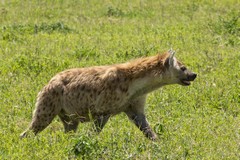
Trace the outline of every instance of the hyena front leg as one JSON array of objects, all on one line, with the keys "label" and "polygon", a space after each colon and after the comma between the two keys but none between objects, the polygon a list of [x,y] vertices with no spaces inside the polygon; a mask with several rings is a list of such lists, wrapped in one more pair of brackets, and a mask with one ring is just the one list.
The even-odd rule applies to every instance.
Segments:
[{"label": "hyena front leg", "polygon": [[130,120],[133,121],[136,126],[143,132],[146,137],[152,140],[156,140],[157,138],[156,134],[153,132],[148,122],[147,121],[146,117],[144,113],[144,109],[145,101],[146,97],[144,96],[145,97],[140,97],[132,102],[130,104],[128,108],[125,112]]},{"label": "hyena front leg", "polygon": [[100,133],[107,122],[110,116],[111,115],[100,115],[102,116],[97,116],[94,121],[95,128],[94,128],[96,132]]},{"label": "hyena front leg", "polygon": [[148,123],[146,118],[144,114],[138,114],[131,111],[126,111],[128,112],[125,112],[129,118],[129,119],[133,121],[136,126],[143,132],[146,137],[152,140],[156,140],[157,138],[156,134],[153,132],[149,124]]},{"label": "hyena front leg", "polygon": [[58,115],[60,118],[64,126],[65,133],[72,131],[76,132],[79,122],[79,120],[74,116],[75,117],[71,117],[71,115],[67,115],[65,112],[65,111],[62,110]]}]

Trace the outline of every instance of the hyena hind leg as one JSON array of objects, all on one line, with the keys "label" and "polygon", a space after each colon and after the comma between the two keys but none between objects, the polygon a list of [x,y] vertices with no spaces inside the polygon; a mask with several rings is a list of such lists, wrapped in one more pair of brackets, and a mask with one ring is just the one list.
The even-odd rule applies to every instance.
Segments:
[{"label": "hyena hind leg", "polygon": [[57,114],[57,113],[53,111],[54,112],[48,111],[50,112],[42,112],[41,110],[37,109],[34,114],[32,121],[28,129],[19,136],[22,138],[23,138],[27,136],[28,132],[32,131],[35,135],[37,134],[46,128],[52,121]]},{"label": "hyena hind leg", "polygon": [[76,119],[75,121],[73,116],[72,118],[71,115],[68,115],[62,110],[58,115],[62,122],[64,126],[64,129],[65,133],[72,131],[76,132],[79,122],[80,121]]},{"label": "hyena hind leg", "polygon": [[39,98],[36,104],[36,108],[33,114],[32,122],[31,123],[28,129],[21,134],[19,138],[23,138],[27,136],[29,132],[33,132],[35,135],[37,134],[46,128],[52,121],[56,115],[60,112],[60,108],[61,108],[59,103],[57,103],[56,99],[53,101],[49,100],[49,98],[46,98],[43,97]]}]

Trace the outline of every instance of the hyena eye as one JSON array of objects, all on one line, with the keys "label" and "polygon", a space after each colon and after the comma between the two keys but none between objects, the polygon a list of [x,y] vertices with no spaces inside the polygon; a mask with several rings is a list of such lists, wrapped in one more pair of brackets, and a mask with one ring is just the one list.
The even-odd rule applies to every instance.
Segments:
[{"label": "hyena eye", "polygon": [[180,69],[183,71],[187,70],[186,69],[185,65],[184,67],[183,65]]}]

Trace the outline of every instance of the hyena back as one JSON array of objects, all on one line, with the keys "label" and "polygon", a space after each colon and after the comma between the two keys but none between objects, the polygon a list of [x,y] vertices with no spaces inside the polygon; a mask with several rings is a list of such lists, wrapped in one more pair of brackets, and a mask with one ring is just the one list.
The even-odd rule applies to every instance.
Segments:
[{"label": "hyena back", "polygon": [[53,77],[50,81],[39,93],[37,98],[36,107],[31,124],[27,130],[21,134],[21,137],[25,137],[29,131],[32,131],[35,135],[46,128],[57,115],[59,116],[64,126],[65,132],[76,131],[79,122],[86,122],[93,119],[96,131],[100,132],[110,117],[119,113],[125,112],[129,119],[134,122],[137,127],[143,132],[145,136],[152,140],[156,140],[156,136],[150,127],[146,119],[144,111],[144,107],[147,94],[165,85],[174,84],[178,84],[186,86],[190,85],[190,81],[193,81],[197,75],[189,70],[180,62],[175,58],[173,52],[168,52],[164,54],[158,54],[155,56],[137,59],[131,62],[108,66],[98,66],[94,67],[70,69],[62,72]]}]

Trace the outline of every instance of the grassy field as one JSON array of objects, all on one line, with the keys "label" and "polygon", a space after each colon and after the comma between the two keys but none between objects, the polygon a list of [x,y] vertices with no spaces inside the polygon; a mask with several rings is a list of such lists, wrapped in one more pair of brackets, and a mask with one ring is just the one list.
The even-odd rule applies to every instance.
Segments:
[{"label": "grassy field", "polygon": [[[0,7],[0,144],[0,159],[119,159],[227,159],[231,160],[240,159],[240,40],[240,4],[238,0],[223,0],[219,1],[199,0],[175,0],[171,1],[153,0],[112,1],[108,0],[99,1],[57,0],[28,1],[24,0],[0,0]],[[19,134],[26,129],[31,119],[34,108],[37,93],[56,73],[68,68],[117,63],[128,61],[137,57],[147,56],[166,51],[172,47],[177,52],[176,57],[185,63],[189,68],[198,73],[198,78],[189,88],[176,85],[164,87],[150,94],[147,101],[146,112],[150,124],[158,135],[159,140],[155,142],[147,140],[139,130],[132,124],[124,114],[112,117],[102,132],[97,136],[91,129],[92,123],[80,124],[76,134],[64,134],[62,125],[59,118],[55,118],[51,125],[37,136],[19,140]]]}]

